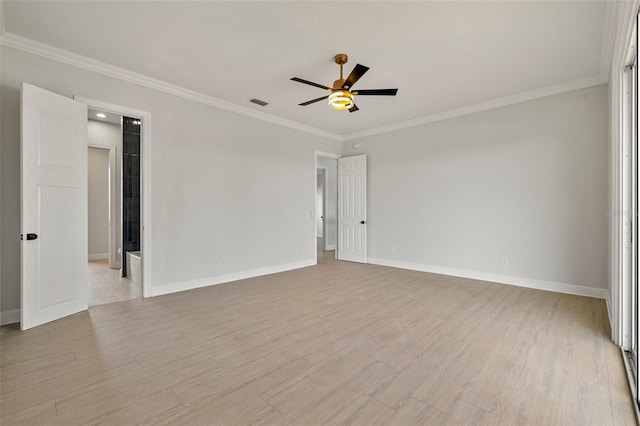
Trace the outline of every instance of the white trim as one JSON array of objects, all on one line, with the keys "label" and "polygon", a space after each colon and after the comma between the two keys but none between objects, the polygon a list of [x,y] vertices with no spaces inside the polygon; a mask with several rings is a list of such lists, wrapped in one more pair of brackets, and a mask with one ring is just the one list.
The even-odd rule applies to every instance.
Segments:
[{"label": "white trim", "polygon": [[246,279],[298,269],[315,265],[318,261],[315,259],[309,259],[300,261],[265,267],[239,272],[216,276],[181,282],[177,282],[155,287],[152,290],[152,296],[157,296],[179,292],[199,288],[231,282]]},{"label": "white trim", "polygon": [[343,156],[339,154],[335,154],[327,152],[316,150],[314,152],[316,155],[316,157],[320,156],[321,157],[325,157],[335,159],[341,158]]},{"label": "white trim", "polygon": [[145,111],[104,102],[75,95],[74,99],[85,104],[89,107],[141,119],[141,145],[142,165],[141,169],[142,179],[142,203],[141,207],[142,221],[142,232],[141,251],[143,255],[142,268],[142,279],[143,297],[147,298],[152,296],[152,272],[151,268],[152,262],[152,227],[151,204],[151,126],[151,113]]},{"label": "white trim", "polygon": [[20,321],[20,309],[12,309],[14,310],[9,310],[0,312],[0,326],[2,326],[10,324],[19,323]]},{"label": "white trim", "polygon": [[151,193],[152,189],[151,180],[152,167],[151,159],[152,155],[151,150],[151,114],[147,113],[142,116],[141,129],[141,150],[142,162],[141,173],[142,181],[141,185],[142,197],[141,209],[142,221],[141,228],[142,236],[141,244],[142,262],[142,277],[143,297],[151,297],[153,285],[152,276],[152,228]]},{"label": "white trim", "polygon": [[417,126],[458,117],[520,103],[562,93],[581,89],[603,84],[607,82],[599,75],[589,77],[529,91],[524,92],[471,105],[406,121],[352,133],[343,136],[343,141],[347,141]]},{"label": "white trim", "polygon": [[97,254],[89,254],[88,257],[88,261],[97,260],[109,259],[109,253],[99,253]]},{"label": "white trim", "polygon": [[368,258],[368,263],[392,267],[459,277],[529,288],[596,298],[606,299],[607,294],[607,290],[602,288],[596,288],[579,285],[517,277],[503,275],[462,269],[438,266],[393,260],[392,259]]},{"label": "white trim", "polygon": [[8,47],[95,72],[146,87],[204,104],[267,122],[327,138],[341,141],[342,137],[337,134],[272,115],[197,92],[192,90],[99,61],[62,49],[58,48],[7,32],[0,37],[0,45]]},{"label": "white trim", "polygon": [[328,244],[327,246],[326,244],[325,250],[328,251],[334,250],[336,249],[336,245],[334,244]]}]

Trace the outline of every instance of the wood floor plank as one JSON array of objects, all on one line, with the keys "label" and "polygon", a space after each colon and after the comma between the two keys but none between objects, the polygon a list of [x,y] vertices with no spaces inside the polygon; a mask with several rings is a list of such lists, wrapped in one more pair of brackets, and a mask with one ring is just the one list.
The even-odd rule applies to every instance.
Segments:
[{"label": "wood floor plank", "polygon": [[344,425],[360,425],[364,426],[387,425],[391,423],[396,411],[390,408],[376,400],[367,396],[361,396],[352,406],[353,408],[347,412],[339,413],[342,418],[332,418],[329,423]]},{"label": "wood floor plank", "polygon": [[22,333],[15,325],[0,328],[0,424],[5,425],[34,424],[68,425],[83,424],[311,425],[322,424],[402,425],[421,424],[636,424],[620,351],[611,341],[605,302],[600,300],[427,273],[325,259],[317,266],[148,299],[139,299],[93,307],[89,310]]},{"label": "wood floor plank", "polygon": [[56,417],[55,400],[51,399],[14,412],[7,418],[3,420],[2,425],[8,425],[12,424],[21,425],[39,425],[46,424]]},{"label": "wood floor plank", "polygon": [[480,426],[485,425],[490,426],[497,425],[501,421],[500,417],[490,413],[463,400],[458,400],[454,407],[446,418],[444,420],[442,424],[464,426],[469,425]]},{"label": "wood floor plank", "polygon": [[438,410],[412,398],[406,402],[403,406],[396,410],[394,416],[390,419],[389,424],[394,425],[435,425],[444,424],[446,414]]},{"label": "wood floor plank", "polygon": [[324,373],[310,375],[294,392],[305,394],[305,398],[292,399],[290,394],[281,395],[277,398],[270,398],[268,402],[280,411],[295,419],[300,424],[328,424],[345,422],[352,417],[357,417],[369,399],[360,391],[372,386],[383,377],[385,373],[389,371],[389,366],[371,359],[359,368],[355,368],[352,374],[343,374],[338,378],[327,377]]},{"label": "wood floor plank", "polygon": [[[128,374],[140,368],[134,358],[123,358],[107,364],[102,364],[102,360],[93,358],[82,362],[78,361],[71,365],[65,365],[66,369],[54,370],[50,376],[36,377],[30,377],[28,381],[12,382],[6,383],[11,386],[8,392],[0,394],[0,405],[3,417],[14,411],[18,411],[60,396],[109,379],[115,377]],[[5,384],[0,387],[5,391]]]}]

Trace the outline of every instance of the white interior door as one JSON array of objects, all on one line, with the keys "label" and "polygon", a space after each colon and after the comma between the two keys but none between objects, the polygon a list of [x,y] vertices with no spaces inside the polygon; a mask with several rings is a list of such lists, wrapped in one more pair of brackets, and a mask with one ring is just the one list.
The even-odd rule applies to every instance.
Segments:
[{"label": "white interior door", "polygon": [[87,223],[87,108],[84,104],[23,82],[21,104],[21,230],[23,237],[21,248],[21,326],[23,330],[73,314],[87,309],[88,268]]},{"label": "white interior door", "polygon": [[338,236],[337,259],[342,260],[367,263],[367,228],[366,219],[367,199],[366,194],[367,190],[366,179],[366,155],[346,157],[338,159]]}]

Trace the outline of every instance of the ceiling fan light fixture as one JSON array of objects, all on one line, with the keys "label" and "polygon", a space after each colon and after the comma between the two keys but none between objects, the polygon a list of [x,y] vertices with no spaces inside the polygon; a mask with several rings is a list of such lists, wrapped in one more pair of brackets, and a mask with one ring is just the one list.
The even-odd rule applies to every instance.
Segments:
[{"label": "ceiling fan light fixture", "polygon": [[327,103],[336,110],[345,110],[349,109],[354,106],[353,95],[349,91],[345,90],[339,90],[331,93],[328,98],[329,102]]}]

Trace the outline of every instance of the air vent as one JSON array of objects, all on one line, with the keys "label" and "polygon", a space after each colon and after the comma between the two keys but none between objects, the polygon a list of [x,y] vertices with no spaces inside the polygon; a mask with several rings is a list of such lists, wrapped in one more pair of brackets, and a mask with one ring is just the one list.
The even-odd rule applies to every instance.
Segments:
[{"label": "air vent", "polygon": [[251,99],[250,102],[254,103],[263,107],[269,104],[267,102],[257,99],[253,98],[255,99]]}]

